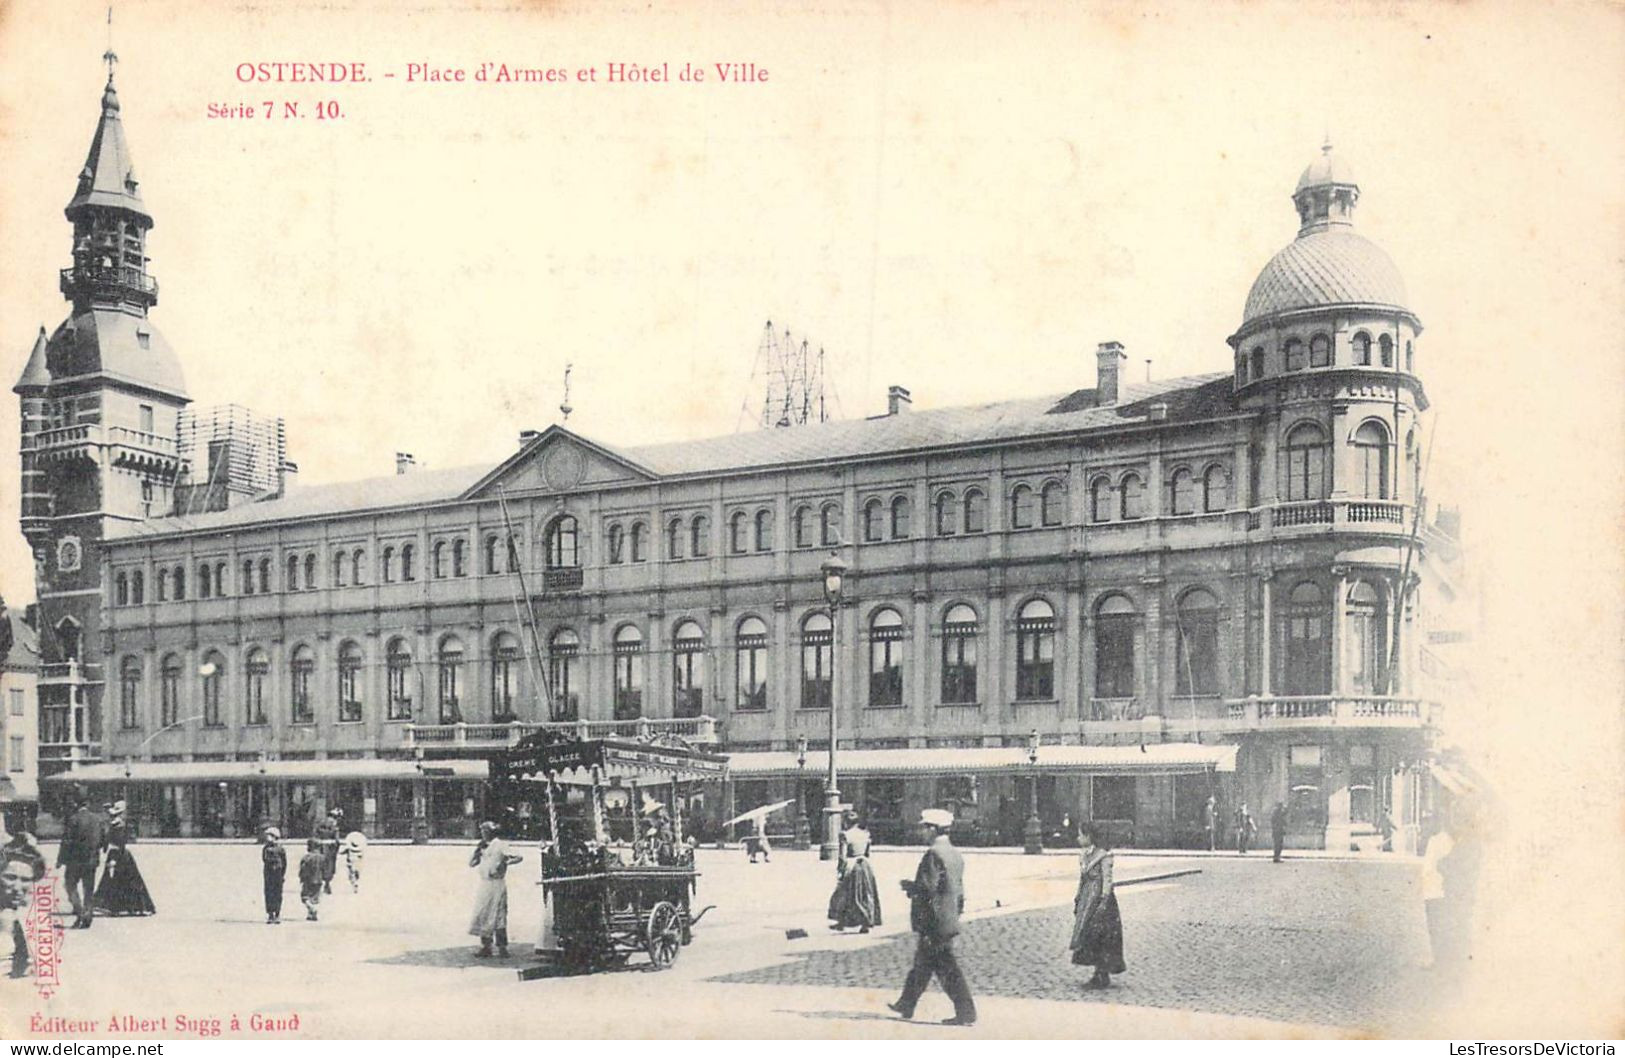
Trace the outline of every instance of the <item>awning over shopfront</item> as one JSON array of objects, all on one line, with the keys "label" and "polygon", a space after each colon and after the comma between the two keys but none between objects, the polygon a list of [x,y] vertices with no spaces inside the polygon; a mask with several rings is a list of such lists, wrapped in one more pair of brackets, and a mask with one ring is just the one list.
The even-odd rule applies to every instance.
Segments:
[{"label": "awning over shopfront", "polygon": [[144,762],[92,764],[53,775],[43,781],[55,783],[174,783],[232,781],[239,782],[274,781],[459,779],[482,780],[487,777],[487,763],[482,760],[453,759],[425,761],[366,759],[335,759],[331,760],[192,762]]},{"label": "awning over shopfront", "polygon": [[[1068,773],[1101,775],[1170,774],[1236,771],[1237,745],[1207,745],[1195,743],[1159,743],[1140,746],[1044,746],[1039,749],[1037,770],[1045,774]],[[914,774],[959,775],[996,772],[1018,774],[1031,770],[1026,749],[1021,747],[842,750],[835,759],[840,774],[854,776],[890,776]],[[798,766],[796,754],[789,752],[732,753],[729,758],[730,776],[744,778],[823,774],[827,766],[827,753],[808,752],[804,769]]]},{"label": "awning over shopfront", "polygon": [[1465,796],[1477,792],[1478,786],[1472,779],[1456,768],[1440,762],[1429,762],[1428,767],[1435,780],[1448,792],[1457,796]]}]

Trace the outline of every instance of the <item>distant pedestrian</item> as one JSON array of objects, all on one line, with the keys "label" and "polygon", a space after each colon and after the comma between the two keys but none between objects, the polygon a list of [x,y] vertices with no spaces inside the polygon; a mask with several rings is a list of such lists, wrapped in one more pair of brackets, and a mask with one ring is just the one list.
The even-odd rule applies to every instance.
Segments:
[{"label": "distant pedestrian", "polygon": [[480,945],[474,956],[481,958],[491,958],[493,939],[498,957],[508,957],[508,898],[506,875],[509,866],[522,862],[523,857],[509,853],[509,845],[500,834],[496,822],[481,822],[481,841],[473,853],[469,865],[477,870],[479,879],[474,910],[467,933],[479,937]]},{"label": "distant pedestrian", "polygon": [[1283,802],[1277,801],[1272,809],[1270,821],[1272,834],[1273,848],[1273,861],[1277,863],[1282,862],[1287,823],[1287,811]]},{"label": "distant pedestrian", "polygon": [[756,815],[752,821],[752,833],[745,838],[745,848],[749,856],[749,862],[753,864],[757,862],[758,853],[762,856],[763,862],[770,862],[770,854],[771,848],[766,831],[766,815]]},{"label": "distant pedestrian", "polygon": [[308,921],[316,921],[318,917],[318,907],[323,889],[324,858],[319,840],[313,836],[307,840],[306,852],[302,858],[299,865],[300,897],[306,908]]},{"label": "distant pedestrian", "polygon": [[1257,825],[1250,813],[1247,805],[1244,801],[1236,808],[1233,822],[1237,852],[1243,854],[1247,853],[1257,832]]},{"label": "distant pedestrian", "polygon": [[1429,833],[1425,840],[1421,873],[1422,895],[1430,943],[1431,955],[1428,966],[1434,968],[1454,962],[1453,933],[1448,917],[1450,909],[1447,903],[1444,876],[1444,864],[1454,850],[1454,840],[1441,820],[1429,820]]},{"label": "distant pedestrian", "polygon": [[134,856],[128,849],[129,831],[126,820],[127,802],[120,800],[110,805],[107,835],[108,849],[101,881],[95,893],[96,911],[115,916],[142,916],[155,914],[156,909]]},{"label": "distant pedestrian", "polygon": [[262,863],[264,901],[268,924],[280,924],[280,917],[287,864],[287,855],[280,843],[281,832],[275,827],[269,827],[263,832]]},{"label": "distant pedestrian", "polygon": [[57,867],[64,869],[64,882],[75,916],[74,929],[89,929],[94,915],[94,890],[101,853],[108,843],[106,822],[100,813],[90,807],[88,796],[81,791],[75,797],[75,809],[66,822],[57,857]]},{"label": "distant pedestrian", "polygon": [[906,978],[900,998],[887,1006],[906,1019],[912,1019],[919,997],[935,975],[954,1004],[955,1015],[942,1023],[968,1027],[976,1022],[976,1007],[954,951],[954,941],[961,931],[960,916],[964,908],[963,857],[948,839],[954,817],[944,809],[929,809],[922,812],[920,820],[928,845],[913,880],[900,883],[911,899],[910,924],[918,939],[913,965]]},{"label": "distant pedestrian", "polygon": [[336,873],[337,861],[342,830],[342,809],[333,807],[317,826],[315,836],[319,842],[322,855],[322,880],[324,892],[331,894],[331,883]]},{"label": "distant pedestrian", "polygon": [[1203,811],[1204,827],[1208,851],[1216,851],[1219,838],[1219,814],[1215,796],[1210,795],[1207,799]]},{"label": "distant pedestrian", "polygon": [[877,884],[869,859],[872,843],[871,835],[860,823],[855,813],[849,807],[843,817],[848,826],[839,836],[838,882],[827,909],[831,929],[840,930],[857,926],[862,934],[870,932],[873,926],[881,924],[882,918]]},{"label": "distant pedestrian", "polygon": [[1111,974],[1126,972],[1123,956],[1123,926],[1113,886],[1113,858],[1110,852],[1096,846],[1093,825],[1083,822],[1079,827],[1080,867],[1079,885],[1074,902],[1074,922],[1070,945],[1073,965],[1094,966],[1094,974],[1084,987],[1097,989],[1109,986]]},{"label": "distant pedestrian", "polygon": [[352,831],[346,836],[342,848],[348,879],[353,893],[358,893],[362,867],[367,845],[367,840],[361,831]]}]

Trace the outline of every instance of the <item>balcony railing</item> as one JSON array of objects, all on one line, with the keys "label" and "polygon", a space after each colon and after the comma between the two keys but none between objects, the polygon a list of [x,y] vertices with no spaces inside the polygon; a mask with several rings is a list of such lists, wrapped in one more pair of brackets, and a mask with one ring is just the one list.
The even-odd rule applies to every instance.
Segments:
[{"label": "balcony railing", "polygon": [[1396,502],[1378,501],[1350,502],[1347,506],[1348,521],[1352,523],[1361,523],[1384,522],[1398,524],[1404,524],[1404,505]]},{"label": "balcony railing", "polygon": [[1139,700],[1131,697],[1089,699],[1087,720],[1094,722],[1115,722],[1140,720],[1145,713]]},{"label": "balcony railing", "polygon": [[584,570],[579,567],[562,567],[544,570],[543,577],[544,590],[551,592],[576,591],[582,588],[584,581]]},{"label": "balcony railing", "polygon": [[1318,695],[1314,696],[1278,696],[1228,700],[1226,704],[1230,720],[1248,728],[1307,726],[1429,726],[1436,721],[1437,705],[1423,699],[1368,695],[1342,696]]},{"label": "balcony railing", "polygon": [[76,292],[93,293],[121,293],[127,291],[140,295],[150,303],[156,303],[158,294],[158,281],[138,268],[126,266],[93,267],[77,266],[59,270],[59,289],[64,296],[72,298]]},{"label": "balcony railing", "polygon": [[126,447],[135,448],[174,456],[177,452],[177,442],[175,438],[118,426],[111,426],[106,429],[108,442]]},{"label": "balcony railing", "polygon": [[1286,504],[1277,506],[1273,512],[1273,525],[1280,527],[1285,527],[1314,524],[1331,524],[1334,518],[1332,503],[1320,501],[1316,502]]},{"label": "balcony railing", "polygon": [[62,663],[49,663],[41,666],[40,673],[37,681],[39,685],[75,685],[87,683],[101,683],[101,665],[93,663],[87,664],[73,661]]},{"label": "balcony railing", "polygon": [[648,738],[659,735],[672,735],[700,743],[718,742],[715,719],[707,716],[688,718],[646,718],[634,720],[583,720],[552,722],[413,724],[404,728],[407,747],[442,748],[495,748],[516,745],[523,737],[538,731],[560,732],[581,739],[621,738],[626,739]]},{"label": "balcony railing", "polygon": [[[1247,511],[1247,529],[1256,530],[1266,527],[1287,528],[1306,526],[1368,526],[1382,530],[1389,526],[1404,526],[1409,506],[1393,500],[1334,499],[1283,503],[1264,508],[1255,508]],[[1262,516],[1267,510],[1268,520]]]}]

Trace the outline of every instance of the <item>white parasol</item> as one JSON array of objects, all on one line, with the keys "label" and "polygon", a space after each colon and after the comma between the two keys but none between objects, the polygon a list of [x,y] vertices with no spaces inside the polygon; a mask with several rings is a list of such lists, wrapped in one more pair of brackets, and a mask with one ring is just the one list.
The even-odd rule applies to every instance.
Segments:
[{"label": "white parasol", "polygon": [[724,826],[731,826],[735,824],[759,818],[764,818],[776,811],[794,803],[794,799],[790,799],[779,802],[760,806],[752,809],[728,821]]}]

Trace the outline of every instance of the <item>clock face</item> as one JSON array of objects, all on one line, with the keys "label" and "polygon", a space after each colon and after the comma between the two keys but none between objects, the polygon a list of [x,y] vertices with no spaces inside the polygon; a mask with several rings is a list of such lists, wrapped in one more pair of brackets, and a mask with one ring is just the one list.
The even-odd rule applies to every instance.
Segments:
[{"label": "clock face", "polygon": [[566,445],[561,445],[548,452],[543,462],[543,476],[549,488],[561,491],[571,489],[580,484],[586,469],[586,460],[584,455],[579,449]]},{"label": "clock face", "polygon": [[57,549],[57,566],[60,572],[75,572],[81,567],[82,550],[78,537],[65,537],[59,541]]}]

